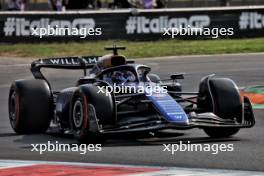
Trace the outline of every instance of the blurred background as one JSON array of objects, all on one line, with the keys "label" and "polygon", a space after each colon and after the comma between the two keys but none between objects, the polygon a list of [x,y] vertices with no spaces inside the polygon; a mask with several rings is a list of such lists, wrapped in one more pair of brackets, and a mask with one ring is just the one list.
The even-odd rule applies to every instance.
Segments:
[{"label": "blurred background", "polygon": [[264,0],[0,0],[0,7],[1,11],[11,10],[9,11],[17,10],[21,11],[30,10],[40,10],[47,11],[52,10],[56,11],[75,10],[84,10],[91,9],[89,10],[98,9],[108,9],[131,8],[151,9],[158,8],[175,8],[198,7],[206,7],[229,6],[237,6],[260,5],[264,5]]}]

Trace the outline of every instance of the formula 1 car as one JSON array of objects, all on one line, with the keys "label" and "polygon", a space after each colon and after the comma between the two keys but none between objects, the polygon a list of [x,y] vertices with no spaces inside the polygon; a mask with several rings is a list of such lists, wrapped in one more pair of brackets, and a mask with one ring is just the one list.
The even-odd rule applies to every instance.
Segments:
[{"label": "formula 1 car", "polygon": [[[126,49],[123,47],[114,47],[105,48],[114,52],[103,56],[70,57],[42,59],[35,61],[31,64],[31,71],[35,79],[31,80],[17,80],[11,86],[9,96],[9,116],[11,125],[15,132],[19,134],[38,133],[45,133],[52,124],[64,131],[70,131],[81,143],[91,143],[103,138],[107,134],[122,134],[141,132],[154,132],[166,129],[172,129],[179,130],[183,129],[200,128],[204,130],[206,134],[213,138],[220,138],[232,136],[238,132],[240,128],[246,128],[253,127],[255,123],[254,115],[250,101],[247,97],[241,97],[238,89],[235,83],[231,80],[227,78],[217,78],[213,75],[206,76],[201,80],[198,92],[184,92],[177,80],[185,78],[181,73],[170,75],[170,78],[162,81],[158,75],[150,73],[151,68],[145,65],[137,64],[132,60],[128,60],[123,56],[118,54],[118,49]],[[49,82],[41,72],[41,68],[70,69],[83,69],[84,75],[77,82],[75,86],[58,91],[53,91]],[[133,92],[114,91],[113,87],[123,88],[127,86],[130,88],[134,87]],[[158,92],[157,88],[163,91]]]}]

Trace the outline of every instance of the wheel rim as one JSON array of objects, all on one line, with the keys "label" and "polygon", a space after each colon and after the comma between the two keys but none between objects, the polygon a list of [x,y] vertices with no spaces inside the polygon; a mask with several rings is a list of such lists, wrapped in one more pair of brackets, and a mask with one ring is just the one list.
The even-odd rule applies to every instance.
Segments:
[{"label": "wheel rim", "polygon": [[73,112],[73,121],[76,128],[80,128],[82,126],[83,122],[83,106],[81,101],[79,100],[77,100],[74,105]]},{"label": "wheel rim", "polygon": [[14,125],[17,117],[17,113],[16,113],[18,109],[18,106],[16,100],[17,100],[17,96],[15,91],[11,94],[10,98],[10,102],[9,107],[10,107],[9,110],[10,116],[10,120],[13,127]]}]

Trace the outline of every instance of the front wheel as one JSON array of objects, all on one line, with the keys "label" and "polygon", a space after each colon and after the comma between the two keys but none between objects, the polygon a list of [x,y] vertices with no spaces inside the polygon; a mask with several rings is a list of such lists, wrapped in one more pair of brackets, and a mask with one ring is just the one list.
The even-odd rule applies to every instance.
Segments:
[{"label": "front wheel", "polygon": [[89,144],[89,143],[93,144],[98,143],[102,143],[104,138],[100,135],[90,131],[90,119],[92,115],[96,115],[93,113],[95,113],[93,107],[88,101],[87,97],[83,94],[76,94],[74,98],[71,109],[72,107],[70,122],[71,128],[74,136],[80,143],[84,143]]},{"label": "front wheel", "polygon": [[217,128],[213,127],[215,128],[204,128],[205,133],[209,136],[213,138],[223,138],[232,136],[238,133],[239,132],[239,128]]},{"label": "front wheel", "polygon": [[99,87],[94,85],[84,85],[79,87],[79,89],[74,93],[73,98],[71,103],[70,118],[70,123],[72,131],[75,137],[79,142],[84,143],[102,143],[104,140],[104,136],[100,133],[100,129],[105,125],[112,125],[115,121],[115,106],[114,101],[112,96],[99,91]]},{"label": "front wheel", "polygon": [[[231,79],[225,78],[211,78],[211,76],[203,78],[200,84],[199,90],[198,101],[198,108],[203,110],[205,112],[212,112],[219,117],[223,119],[230,120],[234,121],[238,123],[242,123],[242,114],[243,110],[242,100],[238,89],[235,83]],[[203,129],[207,135],[214,138],[220,138],[229,137],[239,132],[239,128],[220,127],[207,127]]]}]

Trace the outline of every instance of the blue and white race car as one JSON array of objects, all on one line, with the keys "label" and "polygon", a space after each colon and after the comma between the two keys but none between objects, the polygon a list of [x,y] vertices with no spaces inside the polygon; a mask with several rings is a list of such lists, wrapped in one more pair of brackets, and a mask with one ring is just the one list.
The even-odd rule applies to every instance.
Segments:
[{"label": "blue and white race car", "polygon": [[[70,131],[81,143],[93,143],[102,140],[105,134],[113,134],[143,132],[154,132],[165,129],[172,129],[179,130],[183,129],[200,128],[204,130],[209,136],[215,138],[228,137],[237,133],[240,128],[254,127],[255,121],[250,101],[247,97],[241,97],[238,89],[235,83],[231,80],[227,78],[216,78],[212,75],[207,76],[201,80],[198,92],[184,92],[177,80],[185,78],[183,74],[172,74],[168,80],[161,80],[158,75],[150,73],[151,68],[145,65],[137,64],[134,61],[128,60],[123,56],[117,53],[118,49],[126,49],[123,47],[111,47],[106,49],[113,50],[113,53],[100,57],[96,56],[55,58],[41,59],[33,62],[31,66],[31,70],[35,79],[31,80],[18,80],[13,83],[10,89],[9,98],[9,114],[11,125],[15,132],[20,134],[33,133],[45,133],[51,125],[61,129],[61,131]],[[76,85],[59,91],[52,90],[51,85],[40,71],[43,67],[47,68],[66,69],[84,69],[84,75],[78,80]]]}]

